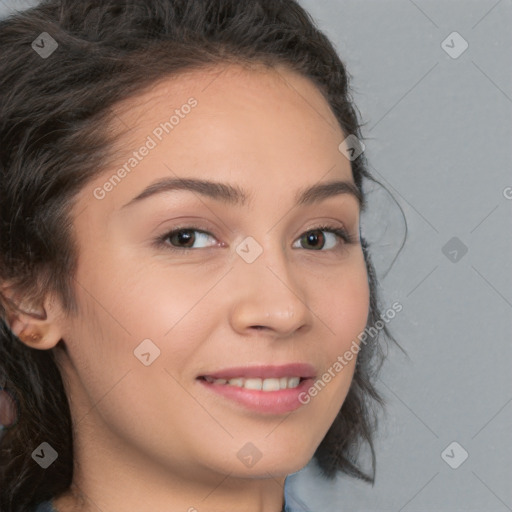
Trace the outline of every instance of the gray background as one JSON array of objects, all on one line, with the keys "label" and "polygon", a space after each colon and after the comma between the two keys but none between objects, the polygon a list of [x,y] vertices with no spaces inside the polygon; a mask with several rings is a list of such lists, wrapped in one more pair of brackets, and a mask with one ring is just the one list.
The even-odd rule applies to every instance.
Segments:
[{"label": "gray background", "polygon": [[[512,0],[300,0],[337,47],[353,78],[354,97],[364,121],[365,151],[373,173],[393,195],[407,217],[408,233],[406,244],[389,270],[404,234],[404,223],[398,207],[381,188],[369,187],[370,210],[363,219],[363,231],[370,241],[381,284],[384,310],[397,300],[404,306],[389,326],[408,354],[408,358],[392,345],[378,385],[388,402],[377,440],[377,478],[374,486],[342,476],[332,483],[322,480],[313,464],[291,477],[290,490],[296,505],[306,511],[483,512],[512,512],[512,387],[511,383],[512,233],[511,218],[512,198],[512,116]],[[469,455],[457,469],[452,469],[440,454],[455,440]],[[455,30],[470,46],[457,58],[450,57],[440,45]],[[0,1],[0,14],[34,5],[37,1]],[[447,452],[452,463],[460,461],[461,448]],[[442,249],[455,236],[455,245]],[[447,40],[457,51],[459,42]]]}]

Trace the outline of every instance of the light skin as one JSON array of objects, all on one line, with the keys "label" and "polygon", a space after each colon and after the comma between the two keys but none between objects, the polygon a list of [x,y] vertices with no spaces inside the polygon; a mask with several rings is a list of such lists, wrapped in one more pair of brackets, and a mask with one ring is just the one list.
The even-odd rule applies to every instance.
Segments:
[{"label": "light skin", "polygon": [[[355,358],[314,398],[289,414],[271,414],[252,411],[205,388],[196,377],[227,367],[305,362],[312,364],[318,378],[343,354],[366,325],[369,302],[367,274],[358,234],[360,208],[356,196],[346,191],[311,204],[295,205],[295,195],[304,188],[336,180],[354,184],[349,160],[337,149],[344,136],[324,97],[309,80],[283,68],[251,70],[231,65],[164,79],[148,91],[117,106],[117,119],[133,129],[125,138],[119,160],[81,191],[72,212],[80,256],[75,280],[79,314],[65,315],[58,300],[46,300],[44,320],[23,313],[11,317],[11,328],[27,325],[44,337],[38,342],[25,341],[33,348],[54,350],[65,381],[75,428],[75,457],[74,487],[85,497],[80,506],[69,493],[54,500],[57,510],[185,512],[280,512],[285,477],[307,465],[344,402],[354,373]],[[156,194],[122,208],[156,179],[176,177],[218,181],[246,191],[247,204],[230,204],[196,192],[177,190]],[[147,140],[147,136],[192,96],[199,102],[101,201],[92,195]],[[152,240],[185,225],[195,229],[195,246],[184,252],[182,238],[170,237],[158,248]],[[151,339],[161,354],[147,367],[133,353],[143,339]],[[250,235],[264,251],[253,263],[247,263],[235,250]],[[243,464],[236,454],[248,441],[257,447],[262,458],[250,468]],[[352,238],[350,244],[330,231],[314,231],[325,224],[345,229]],[[305,235],[311,230],[318,236],[311,241]]]}]

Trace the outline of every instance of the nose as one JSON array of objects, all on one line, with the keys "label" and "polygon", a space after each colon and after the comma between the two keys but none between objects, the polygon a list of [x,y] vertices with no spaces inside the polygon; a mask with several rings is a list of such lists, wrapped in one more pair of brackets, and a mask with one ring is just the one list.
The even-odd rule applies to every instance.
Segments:
[{"label": "nose", "polygon": [[267,331],[275,337],[287,337],[299,331],[305,333],[311,329],[314,316],[307,303],[308,299],[305,280],[298,280],[299,276],[294,273],[282,252],[278,255],[272,256],[269,250],[264,250],[257,260],[249,264],[239,258],[231,274],[235,288],[232,294],[232,303],[230,311],[230,322],[234,330],[240,334],[246,335],[256,331]]}]

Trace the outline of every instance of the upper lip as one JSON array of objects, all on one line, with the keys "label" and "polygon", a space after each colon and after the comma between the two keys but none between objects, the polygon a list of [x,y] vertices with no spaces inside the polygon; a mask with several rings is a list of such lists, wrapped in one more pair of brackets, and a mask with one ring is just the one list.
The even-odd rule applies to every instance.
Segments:
[{"label": "upper lip", "polygon": [[217,379],[229,379],[238,377],[245,378],[273,378],[290,377],[313,378],[315,375],[315,369],[310,363],[291,363],[277,366],[275,365],[268,365],[246,366],[227,368],[202,374],[198,377],[211,377]]}]

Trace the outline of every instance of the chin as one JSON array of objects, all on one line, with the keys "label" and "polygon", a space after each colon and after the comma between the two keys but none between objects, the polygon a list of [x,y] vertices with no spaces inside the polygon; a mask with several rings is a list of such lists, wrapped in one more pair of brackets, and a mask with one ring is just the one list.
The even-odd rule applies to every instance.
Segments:
[{"label": "chin", "polygon": [[256,452],[253,455],[253,461],[249,458],[246,465],[243,461],[243,453],[241,457],[242,463],[232,464],[230,469],[233,473],[245,478],[268,478],[270,474],[274,477],[285,477],[290,474],[297,472],[304,468],[310,461],[314,454],[315,449],[309,450],[304,450],[304,445],[298,443],[292,447],[288,446],[274,449],[270,447],[260,454]]}]

